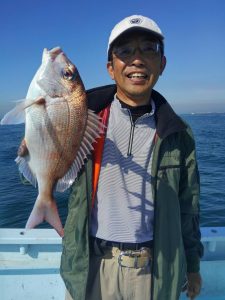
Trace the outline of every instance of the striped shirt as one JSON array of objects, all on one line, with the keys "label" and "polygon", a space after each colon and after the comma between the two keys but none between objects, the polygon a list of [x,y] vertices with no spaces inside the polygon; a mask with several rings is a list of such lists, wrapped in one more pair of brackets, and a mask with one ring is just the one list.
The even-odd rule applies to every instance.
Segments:
[{"label": "striped shirt", "polygon": [[[91,235],[103,239],[111,241],[138,243],[153,239],[153,223],[154,211],[151,187],[151,164],[153,145],[153,141],[155,133],[154,109],[149,113],[144,114],[133,123],[130,110],[126,108],[122,108],[120,102],[115,98],[111,105],[107,132],[105,142],[99,179],[95,202],[92,212],[91,227]],[[154,107],[153,101],[151,106]]]}]

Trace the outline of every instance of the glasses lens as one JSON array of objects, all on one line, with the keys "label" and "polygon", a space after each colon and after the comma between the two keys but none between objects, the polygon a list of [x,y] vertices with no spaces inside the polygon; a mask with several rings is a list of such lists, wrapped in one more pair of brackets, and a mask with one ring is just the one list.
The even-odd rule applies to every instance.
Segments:
[{"label": "glasses lens", "polygon": [[117,56],[121,58],[126,58],[132,56],[132,55],[134,51],[134,47],[133,49],[132,45],[126,44],[124,45],[122,45],[114,48],[113,51],[115,54]]},{"label": "glasses lens", "polygon": [[155,42],[145,42],[147,43],[142,43],[139,47],[142,53],[147,55],[156,54],[159,52],[159,43]]},{"label": "glasses lens", "polygon": [[146,41],[141,43],[140,43],[138,47],[135,47],[131,44],[126,44],[115,46],[113,49],[113,53],[118,57],[122,59],[130,58],[136,52],[137,48],[143,55],[152,57],[159,53],[160,49],[160,44],[157,42],[150,41]]}]

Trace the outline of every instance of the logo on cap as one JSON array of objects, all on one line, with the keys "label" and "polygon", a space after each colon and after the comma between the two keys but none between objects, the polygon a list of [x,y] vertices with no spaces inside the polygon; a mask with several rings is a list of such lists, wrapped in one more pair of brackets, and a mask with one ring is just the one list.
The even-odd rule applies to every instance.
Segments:
[{"label": "logo on cap", "polygon": [[138,24],[142,23],[142,19],[140,18],[134,18],[130,20],[130,23],[133,24]]}]

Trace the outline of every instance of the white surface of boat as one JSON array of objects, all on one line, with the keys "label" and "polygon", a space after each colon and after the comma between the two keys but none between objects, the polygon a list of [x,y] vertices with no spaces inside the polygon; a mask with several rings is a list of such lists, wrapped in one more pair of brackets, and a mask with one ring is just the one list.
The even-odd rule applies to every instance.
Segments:
[{"label": "white surface of boat", "polygon": [[[34,229],[30,230],[18,229],[9,229],[0,229],[0,300],[62,300],[65,296],[65,287],[59,273],[59,269],[61,253],[61,239],[53,229]],[[197,298],[200,300],[225,300],[225,227],[201,227],[202,237],[202,241],[205,247],[205,253],[201,263],[201,271],[203,279],[203,285],[201,295]],[[184,293],[180,299],[188,299]]]}]

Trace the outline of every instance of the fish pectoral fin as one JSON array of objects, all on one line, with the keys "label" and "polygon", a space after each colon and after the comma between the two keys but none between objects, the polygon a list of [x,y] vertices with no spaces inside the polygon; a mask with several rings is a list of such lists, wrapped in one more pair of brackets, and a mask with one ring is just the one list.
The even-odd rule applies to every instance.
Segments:
[{"label": "fish pectoral fin", "polygon": [[35,227],[45,221],[51,225],[57,232],[62,238],[64,234],[64,232],[61,221],[59,215],[56,203],[55,201],[48,201],[50,202],[44,201],[39,201],[37,200],[26,224],[26,229],[30,229]]},{"label": "fish pectoral fin", "polygon": [[1,125],[18,124],[25,123],[25,109],[33,105],[34,104],[45,104],[45,102],[46,102],[44,97],[39,97],[36,99],[24,99],[16,101],[16,103],[17,103],[15,107],[7,113],[6,113],[1,121]]},{"label": "fish pectoral fin", "polygon": [[3,119],[1,121],[1,125],[16,124],[20,124],[25,122],[25,108],[27,101],[27,99],[23,99],[23,100],[16,101],[17,103],[17,104],[14,108],[4,115]]},{"label": "fish pectoral fin", "polygon": [[45,105],[46,101],[47,100],[43,97],[40,97],[38,98],[34,101],[35,102],[28,106],[31,106],[33,104],[41,105]]}]

